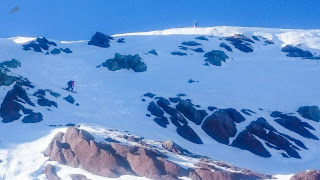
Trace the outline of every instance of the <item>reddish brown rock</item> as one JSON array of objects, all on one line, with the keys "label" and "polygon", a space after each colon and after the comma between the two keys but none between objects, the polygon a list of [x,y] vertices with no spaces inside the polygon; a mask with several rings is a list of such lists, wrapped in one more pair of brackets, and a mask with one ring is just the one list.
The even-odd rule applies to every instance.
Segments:
[{"label": "reddish brown rock", "polygon": [[44,168],[43,173],[45,173],[48,180],[61,180],[57,175],[56,173],[55,166],[51,165],[52,164],[48,164],[45,166],[45,170]]},{"label": "reddish brown rock", "polygon": [[71,174],[70,176],[72,180],[90,180],[92,179],[88,179],[86,176],[79,174]]},{"label": "reddish brown rock", "polygon": [[297,174],[296,174],[289,179],[292,180],[320,180],[320,170],[311,170],[309,171],[301,172]]}]

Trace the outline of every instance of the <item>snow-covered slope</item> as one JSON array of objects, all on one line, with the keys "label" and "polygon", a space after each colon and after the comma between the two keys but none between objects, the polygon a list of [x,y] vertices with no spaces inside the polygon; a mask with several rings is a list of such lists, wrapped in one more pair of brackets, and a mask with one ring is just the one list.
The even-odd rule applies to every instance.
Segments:
[{"label": "snow-covered slope", "polygon": [[[307,59],[299,57],[289,57],[281,49],[286,45],[291,45],[312,53],[314,57],[320,56],[320,30],[296,30],[232,27],[211,27],[209,28],[184,28],[147,32],[114,35],[107,49],[88,45],[88,41],[65,42],[53,40],[59,48],[70,48],[72,53],[62,53],[55,55],[23,50],[22,46],[36,38],[21,37],[0,39],[0,62],[15,59],[21,62],[21,67],[15,69],[11,68],[9,74],[27,78],[35,87],[25,89],[35,107],[27,106],[35,112],[41,112],[43,120],[37,123],[22,123],[21,118],[10,123],[0,123],[0,160],[0,179],[31,179],[39,176],[42,166],[48,160],[40,153],[46,146],[43,137],[47,137],[57,126],[72,123],[102,128],[123,130],[152,140],[165,140],[170,139],[192,152],[210,157],[215,160],[223,161],[259,172],[273,174],[290,174],[309,169],[320,169],[319,155],[320,141],[304,137],[280,125],[270,116],[273,111],[289,113],[312,126],[315,130],[309,129],[312,134],[320,139],[320,127],[318,122],[303,118],[297,111],[301,106],[320,106],[320,65],[316,59]],[[181,93],[187,94],[183,99],[190,99],[198,110],[204,110],[208,113],[199,126],[188,120],[190,126],[202,140],[203,144],[195,144],[178,135],[176,131],[177,127],[169,120],[168,128],[163,128],[153,121],[154,116],[147,117],[149,103],[157,100],[142,96],[148,92],[167,99]],[[292,158],[284,158],[280,153],[287,153],[283,150],[277,150],[266,145],[263,140],[255,136],[272,155],[268,158],[258,156],[248,151],[231,146],[231,142],[252,122],[261,117],[265,118],[268,123],[278,131],[301,141],[307,147],[297,150],[302,159]],[[236,124],[237,134],[229,139],[230,145],[220,143],[208,135],[201,127],[206,118],[214,113],[206,108],[211,106],[221,109],[235,108],[246,120]],[[123,55],[138,54],[147,66],[146,72],[137,72],[126,70],[111,71],[100,65],[107,60],[115,57],[115,52]],[[47,93],[46,98],[56,102],[59,108],[39,106],[37,97],[33,95],[38,89],[49,89],[61,95],[58,99]],[[222,50],[229,58],[220,66],[206,64],[204,54],[213,50]],[[236,48],[228,38],[237,34],[242,34],[253,42],[243,41],[253,48],[253,52],[243,52]],[[3,101],[8,92],[14,85],[0,87],[0,101]],[[75,93],[63,90],[69,80],[75,80]],[[25,156],[26,146],[36,150],[33,159]],[[72,95],[79,106],[66,102],[63,98]],[[180,43],[194,41],[201,45],[189,46]],[[224,43],[232,48],[232,53],[219,46]],[[248,115],[240,111],[246,108],[254,112]],[[170,54],[174,52],[187,53],[182,56]],[[159,55],[147,53],[154,48]],[[195,48],[202,48],[204,52],[194,52]],[[125,38],[124,43],[116,42],[121,38]],[[204,36],[207,40],[200,40],[198,36]],[[49,52],[55,47],[50,45]],[[188,47],[183,51],[180,46]],[[195,83],[188,83],[191,78]]]}]

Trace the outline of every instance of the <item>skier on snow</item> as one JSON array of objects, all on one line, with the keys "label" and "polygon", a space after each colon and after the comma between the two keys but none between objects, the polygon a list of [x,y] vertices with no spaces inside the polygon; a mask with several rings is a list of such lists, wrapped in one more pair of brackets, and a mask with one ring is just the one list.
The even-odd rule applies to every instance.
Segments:
[{"label": "skier on snow", "polygon": [[194,28],[196,28],[198,24],[197,21],[193,21],[195,22],[193,24]]},{"label": "skier on snow", "polygon": [[73,91],[74,85],[74,81],[70,80],[68,83],[68,88],[66,89],[70,91],[71,88],[71,91]]}]

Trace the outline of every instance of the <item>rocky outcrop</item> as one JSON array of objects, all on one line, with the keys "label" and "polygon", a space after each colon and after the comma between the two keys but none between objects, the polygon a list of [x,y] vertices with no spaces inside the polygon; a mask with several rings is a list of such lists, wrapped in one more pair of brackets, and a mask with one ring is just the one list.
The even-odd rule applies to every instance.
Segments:
[{"label": "rocky outcrop", "polygon": [[179,111],[187,118],[191,121],[198,125],[200,125],[205,116],[207,116],[207,113],[202,111],[196,110],[191,103],[185,100],[181,100],[176,106],[176,109]]},{"label": "rocky outcrop", "polygon": [[[126,145],[113,142],[98,142],[94,141],[94,137],[86,131],[78,129],[70,126],[65,133],[59,132],[52,140],[44,153],[48,157],[50,161],[56,161],[65,165],[77,168],[81,168],[93,174],[105,177],[113,178],[125,175],[130,175],[148,178],[158,180],[173,180],[182,177],[188,177],[195,180],[210,180],[215,179],[220,180],[257,179],[271,179],[272,176],[256,173],[248,170],[235,167],[222,162],[212,161],[205,157],[193,154],[171,141],[162,142],[162,146],[169,151],[184,156],[198,158],[198,162],[194,164],[194,167],[190,167],[186,169],[173,162],[169,161],[167,156],[153,148],[146,146],[142,147],[138,146]],[[73,179],[82,180],[88,179],[82,175],[76,174],[69,176]]]},{"label": "rocky outcrop", "polygon": [[186,124],[182,125],[184,126],[179,126],[177,129],[177,133],[182,137],[187,140],[196,144],[203,144],[203,142],[199,136],[197,134],[191,127]]},{"label": "rocky outcrop", "polygon": [[117,40],[117,43],[125,43],[125,39],[123,38],[121,38]]},{"label": "rocky outcrop", "polygon": [[158,54],[156,50],[154,49],[152,49],[152,50],[148,52],[148,53],[158,56]]},{"label": "rocky outcrop", "polygon": [[61,180],[56,173],[55,166],[51,165],[52,164],[48,164],[45,166],[45,170],[44,168],[43,172],[46,176],[48,180]]},{"label": "rocky outcrop", "polygon": [[188,174],[187,170],[182,168],[174,163],[167,160],[165,155],[153,149],[147,149],[140,147],[123,145],[116,143],[101,143],[95,142],[91,134],[83,130],[80,130],[73,127],[69,127],[66,133],[58,133],[49,145],[44,154],[49,157],[49,160],[59,162],[59,163],[73,167],[80,167],[96,175],[114,178],[123,175],[129,175],[144,176],[153,179],[176,179],[181,176],[187,176]]},{"label": "rocky outcrop", "polygon": [[221,47],[225,49],[230,52],[233,52],[231,47],[226,44],[227,43],[221,43],[220,46]]},{"label": "rocky outcrop", "polygon": [[317,140],[320,140],[315,135],[311,133],[308,129],[313,130],[315,130],[311,125],[306,122],[301,121],[300,119],[294,116],[288,115],[277,111],[273,111],[275,112],[272,112],[271,116],[274,117],[276,122],[282,126],[302,136],[306,138]]},{"label": "rocky outcrop", "polygon": [[297,112],[303,117],[307,119],[312,120],[316,122],[319,122],[320,120],[320,110],[318,106],[302,106],[304,107],[300,107]]},{"label": "rocky outcrop", "polygon": [[54,55],[57,55],[61,53],[61,49],[55,48],[50,52],[50,53]]},{"label": "rocky outcrop", "polygon": [[86,176],[79,174],[71,174],[70,176],[72,180],[90,180],[92,179],[88,179]]},{"label": "rocky outcrop", "polygon": [[75,99],[70,95],[69,95],[63,99],[72,104],[74,104],[75,103]]},{"label": "rocky outcrop", "polygon": [[11,76],[1,70],[0,71],[0,86],[8,86],[15,82],[16,81],[20,79],[19,77]]},{"label": "rocky outcrop", "polygon": [[41,89],[38,90],[38,91],[34,93],[34,96],[38,97],[37,103],[41,106],[45,106],[49,107],[53,106],[57,108],[58,108],[58,106],[56,102],[54,101],[48,100],[50,99],[45,98],[46,92],[45,90]]},{"label": "rocky outcrop", "polygon": [[202,125],[202,129],[211,137],[217,141],[224,144],[229,144],[229,138],[235,136],[237,132],[236,125],[235,123],[239,123],[245,120],[245,119],[240,113],[235,110],[230,108],[231,109],[220,109],[216,111],[210,116],[206,119]]},{"label": "rocky outcrop", "polygon": [[106,60],[102,65],[103,67],[107,67],[110,71],[116,71],[122,69],[127,69],[127,70],[131,69],[136,72],[143,72],[147,70],[147,65],[143,62],[141,57],[137,54],[133,56],[131,55],[120,55],[119,53],[115,53],[115,58]]},{"label": "rocky outcrop", "polygon": [[253,52],[254,49],[253,48],[250,44],[255,42],[253,41],[249,38],[241,34],[236,34],[233,36],[229,37],[224,40],[230,41],[233,46],[234,44],[234,47],[243,52],[250,53],[248,52]]},{"label": "rocky outcrop", "polygon": [[10,61],[5,61],[1,63],[0,64],[0,68],[16,68],[21,67],[21,63],[17,60],[13,59]]},{"label": "rocky outcrop", "polygon": [[157,117],[161,117],[165,114],[164,113],[154,102],[150,102],[149,106],[148,107],[148,111],[153,115]]},{"label": "rocky outcrop", "polygon": [[58,45],[54,42],[52,42],[48,40],[44,37],[40,38],[37,38],[36,41],[33,41],[27,44],[23,45],[23,49],[26,51],[34,49],[33,50],[33,51],[38,52],[42,52],[42,50],[49,50],[49,47],[52,46],[56,46]]},{"label": "rocky outcrop", "polygon": [[181,43],[182,45],[191,46],[197,46],[202,45],[194,41],[186,41]]},{"label": "rocky outcrop", "polygon": [[92,36],[91,40],[88,43],[88,45],[92,45],[100,47],[105,48],[109,47],[110,45],[109,43],[112,38],[113,40],[113,38],[104,34],[100,32],[96,32],[96,34]]},{"label": "rocky outcrop", "polygon": [[209,41],[207,40],[209,39],[204,36],[201,36],[194,38],[198,40],[202,40]]},{"label": "rocky outcrop", "polygon": [[170,53],[173,55],[184,56],[188,55],[186,53],[182,53],[182,52],[175,51],[175,52]]},{"label": "rocky outcrop", "polygon": [[9,91],[8,92],[3,101],[1,105],[0,114],[0,115],[3,119],[2,121],[5,123],[11,122],[15,120],[17,120],[22,116],[20,113],[21,110],[24,114],[28,114],[32,113],[32,110],[24,108],[25,107],[21,104],[27,104],[31,106],[35,106],[34,105],[29,98],[26,92],[22,87],[20,84],[15,84],[17,85],[14,85],[13,89]]},{"label": "rocky outcrop", "polygon": [[311,170],[309,171],[301,172],[294,175],[289,179],[291,180],[319,180],[320,178],[320,170]]},{"label": "rocky outcrop", "polygon": [[281,49],[283,50],[281,51],[288,53],[286,56],[291,57],[298,57],[309,58],[313,57],[313,54],[309,51],[305,51],[299,48],[291,46],[292,45],[287,45]]},{"label": "rocky outcrop", "polygon": [[191,49],[194,51],[200,53],[204,52],[205,51],[201,48],[197,48],[195,49]]},{"label": "rocky outcrop", "polygon": [[205,53],[204,57],[206,57],[205,61],[213,65],[220,66],[221,66],[223,60],[224,63],[229,57],[222,51],[218,50],[213,50],[213,51]]}]

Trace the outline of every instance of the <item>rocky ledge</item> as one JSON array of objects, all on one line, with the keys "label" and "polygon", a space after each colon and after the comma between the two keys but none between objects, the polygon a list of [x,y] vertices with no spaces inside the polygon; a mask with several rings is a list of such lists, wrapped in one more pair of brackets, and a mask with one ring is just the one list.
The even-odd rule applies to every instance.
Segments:
[{"label": "rocky ledge", "polygon": [[[61,132],[55,135],[44,153],[48,157],[50,161],[56,161],[61,164],[77,168],[81,168],[96,175],[113,178],[125,175],[130,175],[151,178],[149,179],[170,180],[177,179],[180,177],[188,177],[195,180],[210,180],[214,179],[218,180],[255,179],[270,179],[272,176],[256,173],[245,169],[234,167],[225,163],[213,161],[205,157],[197,156],[184,149],[171,141],[163,142],[161,151],[154,146],[150,146],[144,143],[139,143],[145,145],[133,145],[115,142],[97,142],[91,134],[84,130],[73,127],[69,127],[65,133]],[[175,153],[176,156],[194,158],[198,161],[189,167],[181,167],[178,163],[167,160],[170,154]],[[45,172],[55,176],[54,169],[52,166],[46,168]]]}]

